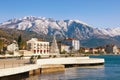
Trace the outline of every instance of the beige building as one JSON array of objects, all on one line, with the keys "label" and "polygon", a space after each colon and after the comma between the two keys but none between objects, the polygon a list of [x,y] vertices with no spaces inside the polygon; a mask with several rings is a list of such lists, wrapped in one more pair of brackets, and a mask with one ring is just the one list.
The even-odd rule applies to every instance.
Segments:
[{"label": "beige building", "polygon": [[19,50],[19,49],[18,45],[16,41],[13,41],[13,43],[7,46],[7,51],[13,52]]},{"label": "beige building", "polygon": [[70,52],[70,48],[69,50],[70,46],[63,44],[61,44],[60,47],[60,52],[67,51],[65,52]]},{"label": "beige building", "polygon": [[92,51],[93,53],[97,53],[98,51],[98,49],[97,48],[93,48]]},{"label": "beige building", "polygon": [[119,54],[119,50],[117,46],[115,44],[113,47],[113,53],[115,54]]},{"label": "beige building", "polygon": [[31,51],[36,55],[49,55],[49,42],[41,41],[36,38],[32,38],[31,40],[27,41],[27,48],[30,52]]},{"label": "beige building", "polygon": [[84,52],[86,53],[91,51],[90,50],[89,48],[84,48]]},{"label": "beige building", "polygon": [[98,48],[85,48],[83,49],[85,53],[89,52],[94,53],[102,53],[100,54],[105,53],[105,49],[101,47],[96,47]]}]

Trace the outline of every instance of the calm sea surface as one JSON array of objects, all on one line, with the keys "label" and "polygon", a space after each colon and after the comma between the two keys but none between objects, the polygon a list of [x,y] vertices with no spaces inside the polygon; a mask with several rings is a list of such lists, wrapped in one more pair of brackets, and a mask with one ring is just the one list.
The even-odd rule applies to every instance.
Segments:
[{"label": "calm sea surface", "polygon": [[66,72],[61,72],[55,73],[45,74],[33,76],[30,77],[23,80],[120,80],[120,55],[103,55],[105,56],[101,55],[103,56],[89,56],[92,58],[104,58],[105,60],[105,64],[102,66],[91,66],[90,68],[90,66],[75,68],[68,68],[64,71]]}]

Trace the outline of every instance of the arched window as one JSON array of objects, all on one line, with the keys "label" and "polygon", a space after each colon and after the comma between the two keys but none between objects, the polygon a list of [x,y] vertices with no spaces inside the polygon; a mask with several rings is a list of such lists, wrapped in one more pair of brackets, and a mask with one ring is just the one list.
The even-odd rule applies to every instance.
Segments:
[{"label": "arched window", "polygon": [[42,53],[42,50],[40,50],[40,53]]},{"label": "arched window", "polygon": [[46,50],[44,50],[44,53],[46,53]]},{"label": "arched window", "polygon": [[36,53],[36,50],[34,50],[34,53]]},{"label": "arched window", "polygon": [[39,50],[36,51],[39,52]]}]

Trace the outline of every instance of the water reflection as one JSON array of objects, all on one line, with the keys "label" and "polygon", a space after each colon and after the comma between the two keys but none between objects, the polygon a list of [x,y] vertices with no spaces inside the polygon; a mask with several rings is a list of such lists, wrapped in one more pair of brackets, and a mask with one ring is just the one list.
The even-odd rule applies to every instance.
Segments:
[{"label": "water reflection", "polygon": [[104,73],[104,66],[91,66],[93,67],[89,66],[84,66],[86,67],[72,68],[65,68],[67,69],[63,72],[58,72],[46,74],[42,74],[34,76],[30,76],[29,78],[23,79],[26,80],[83,80],[81,79],[88,80],[96,80],[96,78],[100,79],[105,76]]},{"label": "water reflection", "polygon": [[28,78],[22,79],[20,80],[41,80],[37,77],[40,75],[37,75],[33,76],[29,76]]}]

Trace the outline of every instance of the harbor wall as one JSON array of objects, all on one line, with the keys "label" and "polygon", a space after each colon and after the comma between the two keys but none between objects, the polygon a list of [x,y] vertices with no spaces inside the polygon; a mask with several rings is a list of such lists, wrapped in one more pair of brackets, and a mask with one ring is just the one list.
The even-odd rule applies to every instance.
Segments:
[{"label": "harbor wall", "polygon": [[56,58],[42,59],[38,59],[36,63],[37,64],[29,64],[24,66],[14,67],[10,68],[0,69],[0,80],[5,80],[2,78],[10,77],[14,75],[14,76],[18,75],[20,76],[24,74],[27,76],[34,75],[38,74],[45,73],[55,72],[64,71],[66,66],[74,66],[72,67],[79,65],[86,65],[91,64],[89,65],[94,64],[102,64],[104,63],[104,59],[93,58],[85,57],[68,57],[66,58]]},{"label": "harbor wall", "polygon": [[60,72],[65,70],[65,66],[64,65],[52,64],[48,64],[46,65],[42,65],[41,69],[41,73],[47,73],[56,72]]},{"label": "harbor wall", "polygon": [[39,59],[37,60],[37,64],[41,65],[48,64],[61,64],[65,65],[69,64],[67,65],[72,64],[95,64],[104,63],[104,59],[93,58],[85,57],[69,57],[65,58],[57,58],[43,59]]}]

